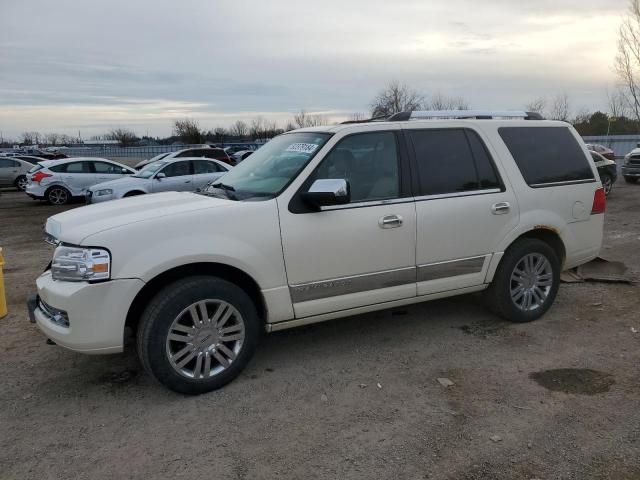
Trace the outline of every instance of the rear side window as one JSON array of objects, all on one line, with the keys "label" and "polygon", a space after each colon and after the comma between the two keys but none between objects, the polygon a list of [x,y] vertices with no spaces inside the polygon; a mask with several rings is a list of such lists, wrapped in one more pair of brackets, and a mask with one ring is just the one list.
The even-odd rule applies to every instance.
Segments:
[{"label": "rear side window", "polygon": [[0,159],[0,168],[12,168],[20,166],[21,165],[17,162],[13,160],[5,159]]},{"label": "rear side window", "polygon": [[49,170],[60,173],[72,173],[76,174],[81,173],[91,173],[89,162],[75,162],[71,163],[67,163],[60,165],[56,165],[48,168]]},{"label": "rear side window", "polygon": [[595,180],[587,158],[577,141],[568,128],[558,127],[500,127],[499,133],[510,152],[528,185],[535,187],[562,182],[574,182]]},{"label": "rear side window", "polygon": [[173,177],[191,175],[190,166],[190,161],[181,161],[179,162],[175,162],[170,164],[165,167],[162,171],[167,177]]},{"label": "rear side window", "polygon": [[501,188],[502,186],[492,161],[482,141],[474,131],[463,129],[432,129],[428,130],[406,130],[413,145],[417,161],[420,195],[432,195]]}]

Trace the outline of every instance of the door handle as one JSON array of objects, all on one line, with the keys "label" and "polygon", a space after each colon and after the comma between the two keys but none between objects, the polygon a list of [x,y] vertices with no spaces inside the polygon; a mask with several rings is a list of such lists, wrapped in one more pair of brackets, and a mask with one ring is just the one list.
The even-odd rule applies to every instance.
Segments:
[{"label": "door handle", "polygon": [[378,223],[380,227],[384,229],[395,228],[399,227],[403,224],[403,220],[402,216],[398,215],[388,215],[380,218]]},{"label": "door handle", "polygon": [[492,213],[495,215],[505,214],[509,212],[510,208],[510,203],[508,202],[500,202],[492,205],[491,208]]}]

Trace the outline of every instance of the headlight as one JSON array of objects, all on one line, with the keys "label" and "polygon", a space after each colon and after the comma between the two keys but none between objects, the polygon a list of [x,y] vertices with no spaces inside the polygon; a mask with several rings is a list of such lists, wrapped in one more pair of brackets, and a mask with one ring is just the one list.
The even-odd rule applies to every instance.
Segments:
[{"label": "headlight", "polygon": [[111,195],[113,194],[113,190],[111,189],[100,189],[102,190],[97,190],[94,194],[94,196],[100,196]]},{"label": "headlight", "polygon": [[110,277],[110,254],[105,249],[76,247],[62,245],[57,247],[54,253],[51,270],[53,280],[76,281],[108,280]]}]

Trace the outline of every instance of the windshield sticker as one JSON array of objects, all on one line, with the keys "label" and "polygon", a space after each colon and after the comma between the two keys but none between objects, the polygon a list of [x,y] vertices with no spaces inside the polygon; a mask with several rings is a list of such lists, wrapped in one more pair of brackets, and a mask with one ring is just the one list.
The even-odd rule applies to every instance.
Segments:
[{"label": "windshield sticker", "polygon": [[314,152],[317,149],[318,145],[310,143],[295,143],[291,145],[285,150],[288,152],[294,152],[310,154]]}]

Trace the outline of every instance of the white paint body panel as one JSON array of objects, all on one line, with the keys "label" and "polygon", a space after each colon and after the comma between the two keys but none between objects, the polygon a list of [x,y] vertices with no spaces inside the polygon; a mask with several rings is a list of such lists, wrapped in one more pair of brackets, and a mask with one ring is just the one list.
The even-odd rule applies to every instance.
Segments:
[{"label": "white paint body panel", "polygon": [[[505,250],[521,235],[538,227],[557,232],[566,247],[565,267],[571,267],[596,257],[602,242],[603,215],[589,215],[595,190],[601,186],[598,181],[577,185],[537,188],[528,187],[497,131],[500,126],[566,125],[555,122],[471,120],[423,121],[419,128],[472,127],[485,141],[506,187],[504,192],[423,200],[410,198],[359,208],[331,209],[298,215],[289,211],[289,203],[297,190],[333,146],[349,133],[417,128],[416,122],[370,123],[311,129],[328,131],[334,134],[276,200],[237,202],[177,192],[135,197],[74,209],[48,219],[46,231],[65,243],[107,248],[112,254],[112,280],[99,284],[55,282],[46,273],[37,280],[40,296],[53,307],[69,311],[72,333],[59,332],[39,316],[38,323],[47,335],[68,348],[95,353],[121,350],[124,324],[130,304],[145,283],[172,268],[192,263],[220,263],[238,268],[254,279],[262,293],[267,310],[267,331],[484,289],[492,279]],[[406,283],[356,292],[340,291],[340,280],[382,272],[392,275],[397,271],[408,273]],[[471,259],[475,266],[474,272],[418,282],[421,265],[442,272],[442,263]],[[295,286],[327,281],[336,294],[319,298],[301,296],[294,304]],[[382,229],[377,222],[385,215],[402,215],[402,227]],[[492,215],[491,205],[507,201],[512,206],[508,214]],[[589,161],[597,180],[597,168]],[[88,328],[78,326],[84,321]]]}]

